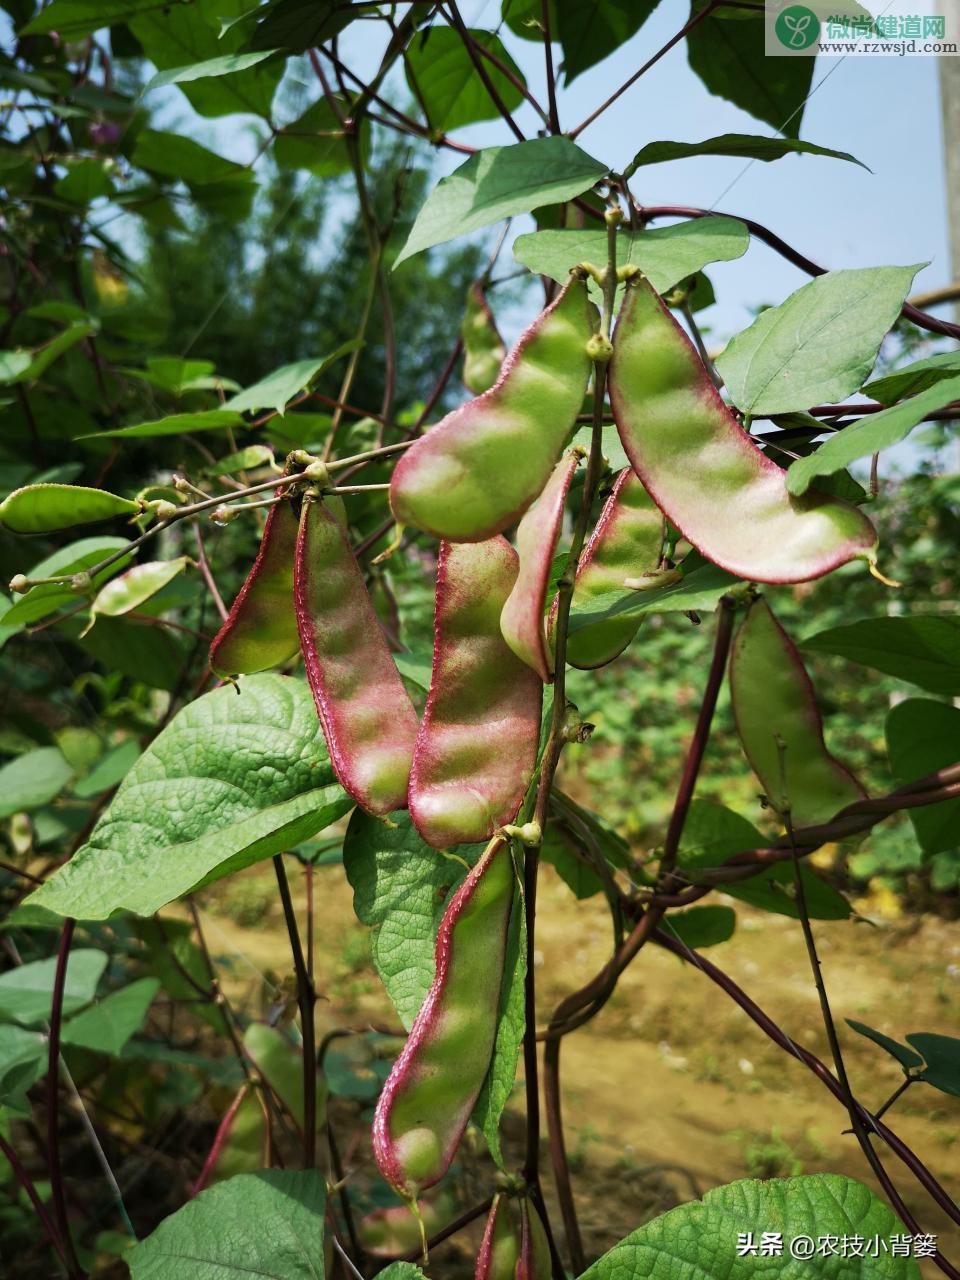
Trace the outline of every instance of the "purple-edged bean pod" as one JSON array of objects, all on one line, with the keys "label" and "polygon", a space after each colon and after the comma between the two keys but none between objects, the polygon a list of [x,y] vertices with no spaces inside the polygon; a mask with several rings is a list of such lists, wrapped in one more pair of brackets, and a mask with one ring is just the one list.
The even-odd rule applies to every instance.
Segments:
[{"label": "purple-edged bean pod", "polygon": [[334,770],[343,788],[367,811],[380,816],[405,806],[417,726],[416,714],[393,659],[344,530],[323,502],[308,494],[303,503],[295,560],[294,595],[296,619],[306,670]]},{"label": "purple-edged bean pod", "polygon": [[525,1196],[520,1203],[521,1232],[520,1237],[520,1251],[515,1272],[515,1280],[552,1280],[552,1260],[546,1232],[538,1211],[529,1198]]},{"label": "purple-edged bean pod", "polygon": [[536,764],[542,696],[542,680],[507,647],[500,630],[500,613],[518,575],[518,555],[501,536],[479,543],[441,543],[437,569],[434,652],[430,690],[415,746],[408,805],[415,825],[426,843],[438,848],[486,840],[515,817]]},{"label": "purple-edged bean pod", "polygon": [[515,1204],[505,1195],[501,1193],[495,1196],[487,1218],[475,1269],[475,1280],[515,1280],[517,1266],[520,1255],[520,1226]]},{"label": "purple-edged bean pod", "polygon": [[495,1041],[509,919],[514,893],[514,868],[508,843],[495,837],[448,903],[439,927],[435,951],[435,978],[406,1042],[381,1092],[373,1123],[373,1148],[378,1165],[385,1179],[408,1200],[437,1182],[450,1166],[489,1069]]}]

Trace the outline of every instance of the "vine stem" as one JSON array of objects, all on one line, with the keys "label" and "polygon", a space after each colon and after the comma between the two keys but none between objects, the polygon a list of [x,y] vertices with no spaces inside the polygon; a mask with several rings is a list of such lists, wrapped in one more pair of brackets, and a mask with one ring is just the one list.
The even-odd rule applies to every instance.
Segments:
[{"label": "vine stem", "polygon": [[10,1165],[14,1175],[28,1197],[52,1247],[59,1257],[65,1268],[67,1268],[66,1258],[59,1234],[42,1201],[33,1182],[14,1149],[0,1133],[0,1150]]},{"label": "vine stem", "polygon": [[80,1266],[71,1234],[67,1210],[60,1149],[59,1116],[59,1081],[60,1037],[69,954],[76,923],[74,918],[66,918],[64,923],[59,946],[52,994],[48,1041],[47,1100],[47,1133],[48,1161],[54,1216],[64,1253],[67,1270],[71,1280],[85,1280],[86,1274]]},{"label": "vine stem", "polygon": [[304,1169],[316,1168],[316,1084],[317,1064],[314,1011],[315,991],[305,960],[282,853],[273,856],[273,861],[297,979],[297,1001],[300,1013],[303,1044],[304,1112],[303,1157]]},{"label": "vine stem", "polygon": [[556,94],[556,80],[553,60],[552,43],[549,8],[549,0],[541,0],[541,22],[543,30],[543,37],[546,79],[548,96],[549,126],[552,132],[558,135],[561,131]]}]

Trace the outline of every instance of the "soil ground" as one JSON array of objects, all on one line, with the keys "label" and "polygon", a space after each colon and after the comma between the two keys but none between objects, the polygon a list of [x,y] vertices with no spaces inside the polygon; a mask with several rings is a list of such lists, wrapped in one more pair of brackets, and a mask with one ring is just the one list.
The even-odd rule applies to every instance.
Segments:
[{"label": "soil ground", "polygon": [[[650,946],[636,959],[600,1016],[564,1040],[562,1087],[573,1178],[587,1253],[594,1258],[649,1218],[716,1185],[737,1179],[835,1171],[873,1183],[840,1107],[811,1073],[773,1044],[713,983],[669,954]],[[848,1029],[842,1019],[857,1019],[900,1040],[915,1030],[956,1034],[960,1001],[960,932],[956,923],[933,917],[876,918],[876,901],[866,901],[854,922],[815,924],[818,945],[854,1088],[867,1106],[878,1107],[902,1082],[899,1066],[883,1052]],[[731,901],[739,918],[735,936],[708,954],[797,1040],[826,1060],[830,1059],[798,924]],[[371,962],[366,931],[353,914],[351,892],[339,867],[316,872],[316,960],[321,1028],[396,1021]],[[282,976],[289,969],[288,944],[269,869],[255,868],[206,894],[203,918],[211,950],[228,963],[225,985],[232,998],[250,1008],[260,997],[263,973]],[[578,903],[550,868],[544,868],[538,913],[537,978],[541,1022],[563,995],[587,981],[607,959],[613,939],[602,898]],[[887,1119],[954,1195],[960,1187],[960,1101],[919,1084],[897,1102]],[[927,1199],[906,1169],[891,1155],[886,1163],[908,1205],[953,1259],[960,1258],[960,1233]],[[435,1255],[429,1274],[447,1279],[471,1275],[479,1224]],[[333,1113],[357,1131],[349,1157],[360,1186],[370,1163],[356,1111]],[[522,1151],[522,1093],[518,1088],[504,1125],[507,1151]],[[490,1190],[481,1165],[465,1165],[463,1206]],[[544,1146],[545,1187],[550,1208],[555,1211],[547,1150]],[[941,1274],[925,1262],[923,1276]]]}]

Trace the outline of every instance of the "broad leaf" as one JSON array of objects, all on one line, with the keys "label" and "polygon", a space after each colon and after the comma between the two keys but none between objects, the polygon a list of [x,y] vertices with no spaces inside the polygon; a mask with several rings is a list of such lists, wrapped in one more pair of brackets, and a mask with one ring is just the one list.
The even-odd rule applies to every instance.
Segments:
[{"label": "broad leaf", "polygon": [[394,1262],[383,1270],[378,1272],[375,1280],[427,1280],[421,1268],[409,1262]]},{"label": "broad leaf", "polygon": [[15,1025],[0,1023],[0,1102],[4,1101],[10,1094],[23,1092],[45,1073],[47,1062],[47,1041],[40,1032],[26,1030]]},{"label": "broad leaf", "polygon": [[0,820],[20,811],[30,811],[47,804],[61,792],[73,775],[74,770],[57,747],[42,747],[25,753],[0,767]]},{"label": "broad leaf", "polygon": [[[566,84],[622,47],[639,29],[657,6],[658,0],[605,0],[601,5],[595,0],[559,0],[553,31],[563,50],[563,71]],[[536,0],[536,16],[540,16],[540,2]]]},{"label": "broad leaf", "polygon": [[266,408],[274,409],[282,415],[288,402],[335,362],[359,347],[361,341],[354,339],[343,344],[332,353],[319,359],[298,361],[281,367],[228,401],[225,410],[235,415],[241,412],[254,412]]},{"label": "broad leaf", "polygon": [[[924,775],[960,762],[960,709],[948,703],[925,699],[909,699],[894,706],[888,714],[886,724],[886,741],[892,769],[897,781],[904,784]],[[919,843],[927,855],[957,849],[960,844],[960,798],[928,806],[918,806],[907,810]]]},{"label": "broad leaf", "polygon": [[[820,1174],[767,1181],[745,1180],[712,1189],[701,1200],[684,1204],[649,1222],[622,1241],[583,1274],[581,1280],[723,1280],[752,1280],[761,1275],[783,1280],[912,1280],[919,1280],[919,1267],[914,1257],[895,1257],[880,1247],[878,1257],[842,1258],[838,1255],[790,1257],[790,1245],[799,1237],[809,1237],[815,1251],[819,1237],[861,1237],[866,1241],[901,1236],[903,1229],[899,1219],[870,1189],[855,1180],[835,1174]],[[738,1236],[751,1235],[758,1248],[764,1232],[774,1232],[782,1237],[783,1256],[737,1255]]]},{"label": "broad leaf", "polygon": [[863,393],[886,405],[908,396],[915,396],[947,378],[953,378],[960,373],[960,351],[948,351],[915,362],[866,384],[862,389]]},{"label": "broad leaf", "polygon": [[947,614],[869,618],[814,634],[801,642],[801,648],[818,652],[834,654],[909,682],[936,693],[960,696],[960,617]]},{"label": "broad leaf", "polygon": [[102,439],[107,438],[149,438],[161,436],[191,434],[202,431],[233,429],[247,425],[239,412],[226,409],[218,409],[189,413],[175,414],[164,418],[91,434],[80,438]]},{"label": "broad leaf", "polygon": [[[425,28],[411,41],[405,61],[407,83],[414,95],[420,92],[432,130],[446,132],[498,116],[499,110],[476,70],[471,56],[459,34],[451,26],[439,25]],[[520,89],[492,63],[478,54],[486,73],[507,109],[512,112],[524,101]],[[471,30],[469,34],[475,42],[485,48],[509,68],[520,83],[524,83],[523,75],[496,35],[480,30]]]},{"label": "broad leaf", "polygon": [[100,489],[56,483],[41,483],[20,488],[9,494],[0,505],[0,523],[17,533],[33,534],[55,531],[78,525],[108,520],[119,516],[136,514],[140,509],[139,503]]},{"label": "broad leaf", "polygon": [[[698,272],[708,263],[736,259],[745,253],[749,244],[749,234],[743,222],[723,216],[713,216],[646,231],[636,237],[623,230],[618,237],[618,265],[634,263],[640,266],[658,292],[663,293],[682,280]],[[604,265],[607,254],[607,239],[605,230],[545,230],[519,236],[513,246],[514,257],[530,270],[547,276],[561,283],[565,282],[572,267],[583,261]]]},{"label": "broad leaf", "polygon": [[119,784],[140,755],[140,749],[136,740],[129,740],[119,744],[105,752],[89,772],[74,785],[72,794],[79,799],[91,798]]},{"label": "broad leaf", "polygon": [[133,766],[83,848],[26,901],[26,908],[37,906],[65,916],[102,920],[121,909],[148,916],[181,895],[310,837],[346,813],[352,803],[335,782],[312,699],[304,682],[268,673],[240,680],[239,695],[230,685],[212,691],[182,709]]},{"label": "broad leaf", "polygon": [[276,52],[271,50],[261,50],[243,53],[224,55],[160,72],[153,76],[144,88],[143,93],[172,84],[187,83],[201,79],[214,78],[245,70],[262,62]]},{"label": "broad leaf", "polygon": [[63,39],[73,39],[91,34],[116,22],[125,22],[139,13],[154,9],[157,0],[54,0],[41,10],[22,30],[22,34],[43,34],[55,31]]},{"label": "broad leaf", "polygon": [[844,160],[868,168],[850,154],[796,139],[758,136],[732,133],[710,138],[698,143],[659,141],[648,143],[637,154],[624,173],[627,178],[642,166],[695,156],[726,156],[765,161],[772,161],[790,154],[811,154]]},{"label": "broad leaf", "polygon": [[133,1280],[208,1280],[249,1280],[255,1276],[268,1280],[324,1280],[324,1247],[325,1179],[318,1171],[267,1170],[236,1176],[205,1190],[160,1224],[151,1235],[123,1255]]},{"label": "broad leaf", "polygon": [[60,626],[63,633],[73,639],[107,671],[121,673],[133,680],[151,687],[173,692],[180,684],[184,667],[188,660],[187,638],[183,634],[160,627],[139,624],[135,621],[101,616],[92,632],[82,626],[79,617],[61,621]]},{"label": "broad leaf", "polygon": [[[15,967],[0,975],[0,1017],[10,1018],[24,1024],[36,1024],[49,1018],[57,960],[56,955],[46,959],[32,962]],[[68,960],[64,992],[63,1012],[69,1014],[90,1003],[107,963],[107,953],[90,949],[78,949],[71,952]]]},{"label": "broad leaf", "polygon": [[921,1053],[926,1064],[921,1077],[927,1083],[947,1094],[960,1097],[960,1039],[932,1033],[914,1033],[907,1036],[908,1042]]},{"label": "broad leaf", "polygon": [[188,137],[170,132],[144,130],[139,134],[132,158],[134,164],[165,177],[182,181],[190,185],[204,185],[230,179],[243,179],[246,172],[244,166],[220,156]]},{"label": "broad leaf", "polygon": [[685,573],[683,563],[679,568],[683,576],[679,582],[642,591],[625,589],[603,593],[571,611],[569,629],[571,634],[609,618],[625,615],[634,616],[652,612],[689,611],[713,611],[722,596],[740,581],[716,566],[705,563],[696,555]]},{"label": "broad leaf", "polygon": [[119,1055],[127,1042],[140,1028],[160,985],[155,978],[143,978],[107,996],[104,1000],[69,1019],[62,1029],[62,1043],[114,1056]]},{"label": "broad leaf", "polygon": [[550,204],[569,200],[585,191],[609,170],[563,136],[537,138],[508,146],[486,148],[470,157],[458,170],[438,183],[421,209],[394,266],[421,251],[500,220]]},{"label": "broad leaf", "polygon": [[[280,48],[293,53],[302,53],[333,38],[352,21],[355,15],[350,4],[345,4],[340,0],[272,0],[258,12],[266,11],[248,43],[253,49]],[[242,11],[249,12],[249,0],[244,0]]]},{"label": "broad leaf", "polygon": [[719,905],[693,906],[683,911],[668,913],[662,924],[664,931],[678,937],[689,947],[697,950],[724,942],[733,936],[736,928],[736,914],[732,908]]},{"label": "broad leaf", "polygon": [[847,1025],[858,1034],[870,1040],[883,1049],[892,1056],[906,1069],[911,1069],[923,1064],[920,1055],[906,1046],[861,1022],[846,1018]]},{"label": "broad leaf", "polygon": [[691,29],[686,38],[689,65],[710,92],[726,99],[791,139],[799,136],[804,104],[810,91],[815,61],[814,57],[765,57],[764,17],[732,21],[711,15]]},{"label": "broad leaf", "polygon": [[716,365],[736,406],[750,415],[787,412],[839,399],[859,388],[874,362],[883,337],[895,322],[919,265],[904,267],[880,267],[829,272],[804,285],[780,305],[764,312],[744,331],[734,337],[719,358]]},{"label": "broad leaf", "polygon": [[787,474],[787,489],[794,494],[802,494],[818,476],[833,474],[859,459],[882,451],[900,443],[927,414],[935,413],[953,400],[960,398],[960,375],[939,382],[907,400],[874,414],[865,415],[855,424],[833,434],[813,453],[792,463]]},{"label": "broad leaf", "polygon": [[434,978],[434,946],[437,929],[451,894],[466,876],[467,868],[459,858],[476,859],[479,846],[460,846],[454,851],[459,857],[447,857],[422,842],[407,814],[394,814],[391,828],[357,808],[350,821],[343,846],[344,869],[354,892],[354,910],[362,923],[371,927],[373,961],[404,1027],[409,1030]]}]

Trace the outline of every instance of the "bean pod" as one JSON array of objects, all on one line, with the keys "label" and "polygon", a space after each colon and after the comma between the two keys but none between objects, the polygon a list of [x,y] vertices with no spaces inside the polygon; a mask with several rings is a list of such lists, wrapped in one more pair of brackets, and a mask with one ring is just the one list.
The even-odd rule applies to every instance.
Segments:
[{"label": "bean pod", "polygon": [[875,563],[877,536],[872,524],[855,506],[811,491],[799,498],[787,493],[784,472],[754,444],[720,396],[689,339],[644,276],[636,274],[628,282],[613,341],[614,350],[609,369],[610,400],[620,436],[632,466],[659,507],[688,540],[710,560],[745,580],[785,584],[817,578],[855,558]]},{"label": "bean pod", "polygon": [[[600,595],[623,587],[624,580],[656,571],[660,567],[665,533],[665,524],[662,514],[632,470],[626,469],[618,475],[593,532],[584,547],[578,565],[571,608],[586,607]],[[569,664],[580,669],[594,669],[613,661],[632,641],[642,621],[642,615],[620,615],[603,620],[568,635],[565,658]],[[551,634],[555,621],[557,604],[555,600],[551,615]]]},{"label": "bean pod", "polygon": [[796,648],[762,597],[753,602],[733,641],[730,662],[731,697],[736,726],[747,759],[762,784],[770,806],[798,827],[820,824],[850,803],[866,798],[866,792],[852,774],[828,751],[823,738],[823,725],[813,686]]},{"label": "bean pod", "polygon": [[281,665],[293,657],[299,648],[296,619],[291,608],[298,521],[290,501],[283,500],[269,509],[256,558],[231,608],[227,618],[211,645],[209,659],[211,669],[218,675],[250,674]]},{"label": "bean pod", "polygon": [[515,1280],[517,1266],[520,1255],[520,1231],[514,1204],[504,1194],[498,1194],[494,1198],[487,1218],[475,1269],[475,1280]]},{"label": "bean pod", "polygon": [[416,715],[391,655],[352,550],[342,528],[323,502],[308,495],[303,503],[295,556],[294,593],[296,620],[306,670],[335,773],[344,789],[368,812],[381,816],[405,806],[417,726]]},{"label": "bean pod", "polygon": [[538,500],[522,519],[517,530],[517,544],[519,556],[519,575],[501,613],[501,628],[503,636],[513,653],[535,671],[545,684],[553,680],[553,658],[547,638],[544,613],[552,566],[562,526],[564,508],[571,481],[582,454],[574,449],[555,468]]},{"label": "bean pod", "polygon": [[450,1166],[489,1069],[496,1033],[508,926],[514,888],[513,866],[508,843],[497,837],[491,843],[451,899],[440,922],[435,951],[435,978],[406,1042],[381,1092],[373,1123],[373,1151],[384,1178],[408,1201],[439,1180]]},{"label": "bean pod", "polygon": [[552,1280],[552,1260],[546,1232],[538,1211],[528,1197],[524,1197],[520,1204],[521,1233],[520,1238],[520,1251],[515,1273],[515,1280]]},{"label": "bean pod", "polygon": [[483,541],[513,524],[541,492],[577,419],[592,366],[586,350],[592,332],[595,312],[582,279],[573,277],[523,335],[505,362],[493,388],[452,412],[407,451],[396,466],[391,482],[390,501],[396,520],[450,541]]},{"label": "bean pod", "polygon": [[479,281],[470,286],[461,333],[464,350],[463,383],[474,396],[484,393],[495,383],[502,363],[506,356],[506,348],[499,333],[482,285]]},{"label": "bean pod", "polygon": [[409,807],[413,821],[424,840],[435,847],[484,841],[516,815],[536,764],[543,683],[507,646],[500,631],[500,613],[518,575],[518,555],[502,536],[478,543],[441,543],[437,570],[433,667],[429,695],[417,736],[410,782]]}]

